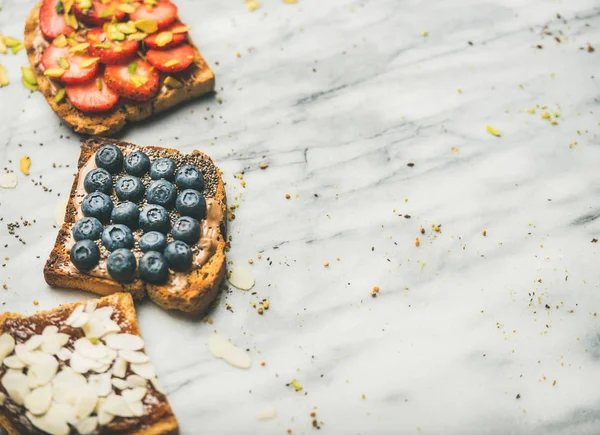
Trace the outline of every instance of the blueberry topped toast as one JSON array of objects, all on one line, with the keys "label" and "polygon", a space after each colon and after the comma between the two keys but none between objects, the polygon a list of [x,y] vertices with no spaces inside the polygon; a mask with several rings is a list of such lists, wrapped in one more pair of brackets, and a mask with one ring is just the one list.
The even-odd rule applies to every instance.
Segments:
[{"label": "blueberry topped toast", "polygon": [[143,298],[146,294],[161,307],[196,314],[203,312],[216,297],[219,285],[225,275],[225,228],[226,202],[224,186],[220,173],[209,157],[198,151],[185,155],[173,149],[154,147],[142,147],[126,142],[99,138],[87,140],[82,146],[77,174],[73,183],[63,224],[44,270],[46,282],[53,286],[85,290],[104,295],[120,292],[128,292],[135,298]]}]

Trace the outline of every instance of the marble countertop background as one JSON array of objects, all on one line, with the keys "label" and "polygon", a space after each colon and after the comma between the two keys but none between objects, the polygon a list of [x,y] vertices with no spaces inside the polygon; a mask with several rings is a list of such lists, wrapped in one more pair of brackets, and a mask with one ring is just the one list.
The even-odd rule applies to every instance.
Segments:
[{"label": "marble countertop background", "polygon": [[[217,78],[217,94],[124,131],[120,138],[144,145],[159,145],[207,152],[224,172],[230,205],[239,204],[229,228],[232,248],[227,259],[235,266],[254,260],[255,294],[229,288],[204,321],[192,321],[142,302],[137,306],[143,334],[184,434],[314,434],[312,411],[322,432],[332,434],[600,434],[600,277],[600,177],[600,112],[600,6],[596,0],[300,0],[295,4],[264,0],[260,9],[250,13],[242,0],[217,1],[179,0],[181,13]],[[0,276],[2,309],[27,313],[92,296],[48,288],[41,271],[56,236],[55,209],[69,191],[82,138],[61,125],[39,93],[31,94],[20,83],[20,66],[27,64],[25,53],[0,57],[10,74],[11,85],[0,90],[0,167],[18,171],[18,159],[25,154],[32,158],[31,176],[18,175],[19,185],[13,190],[0,189]],[[238,370],[211,356],[206,343],[215,330],[249,351],[254,363],[249,370]],[[0,32],[19,37],[32,0],[1,0]],[[274,420],[258,421],[255,413],[271,406],[277,410]],[[251,303],[269,299],[271,308],[260,316]],[[8,223],[22,222],[15,232],[26,244],[8,234]],[[304,386],[300,393],[285,385],[295,379]],[[488,124],[503,134],[497,138],[485,130]],[[370,296],[373,286],[381,288],[376,299]]]}]

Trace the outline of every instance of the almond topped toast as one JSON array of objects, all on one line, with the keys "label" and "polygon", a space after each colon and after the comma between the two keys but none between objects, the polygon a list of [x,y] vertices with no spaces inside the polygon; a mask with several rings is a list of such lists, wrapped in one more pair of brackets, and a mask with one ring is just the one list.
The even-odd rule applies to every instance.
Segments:
[{"label": "almond topped toast", "polygon": [[42,0],[31,11],[25,26],[25,45],[33,74],[28,87],[40,90],[54,111],[78,133],[109,136],[119,131],[128,123],[139,121],[214,90],[214,75],[189,36],[189,27],[180,21],[176,5],[168,0],[129,1],[113,0]]},{"label": "almond topped toast", "polygon": [[155,370],[144,351],[144,341],[140,336],[133,300],[129,294],[119,293],[99,299],[61,306],[49,311],[38,313],[29,317],[6,312],[0,318],[0,424],[10,435],[23,434],[49,434],[56,435],[109,433],[135,435],[162,435],[179,433],[177,421],[156,376]]},{"label": "almond topped toast", "polygon": [[159,306],[195,314],[201,314],[217,296],[220,284],[225,274],[226,196],[220,172],[209,157],[197,150],[186,156],[177,150],[152,146],[142,147],[126,142],[95,137],[83,143],[78,164],[78,171],[72,186],[64,221],[44,270],[45,281],[52,286],[85,290],[103,295],[126,291],[139,300],[147,294]]}]

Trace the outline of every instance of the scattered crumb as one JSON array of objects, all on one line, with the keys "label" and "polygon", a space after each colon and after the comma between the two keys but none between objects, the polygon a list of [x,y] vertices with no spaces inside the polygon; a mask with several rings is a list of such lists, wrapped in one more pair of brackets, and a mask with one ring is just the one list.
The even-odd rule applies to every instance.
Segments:
[{"label": "scattered crumb", "polygon": [[483,229],[482,234],[484,237],[487,236],[487,232],[488,231],[484,230]]},{"label": "scattered crumb", "polygon": [[40,305],[39,304],[39,301],[37,300],[33,300],[33,304],[36,306]]},{"label": "scattered crumb", "polygon": [[298,382],[298,381],[294,379],[293,381],[286,385],[293,387],[296,391],[300,391],[303,389],[303,385]]},{"label": "scattered crumb", "polygon": [[241,58],[241,56],[240,52],[237,52],[236,55],[236,57]]},{"label": "scattered crumb", "polygon": [[457,153],[455,154],[459,153],[459,149],[457,147],[453,147],[451,148],[452,152]]},{"label": "scattered crumb", "polygon": [[425,234],[425,229],[421,226],[419,230],[421,234]]},{"label": "scattered crumb", "polygon": [[377,286],[374,286],[371,292],[371,296],[374,297],[376,297],[380,290],[381,289]]},{"label": "scattered crumb", "polygon": [[291,198],[290,194],[286,194],[285,197],[286,199],[290,199]]},{"label": "scattered crumb", "polygon": [[264,162],[260,164],[259,167],[261,169],[265,169],[269,167],[269,164],[268,163],[264,163]]},{"label": "scattered crumb", "polygon": [[325,262],[324,265],[324,267],[327,267],[325,268],[329,267],[329,262]]},{"label": "scattered crumb", "polygon": [[415,241],[415,246],[418,247],[420,246],[420,239],[417,237]]},{"label": "scattered crumb", "polygon": [[5,283],[4,282],[2,286],[4,290],[8,290],[8,285]]}]

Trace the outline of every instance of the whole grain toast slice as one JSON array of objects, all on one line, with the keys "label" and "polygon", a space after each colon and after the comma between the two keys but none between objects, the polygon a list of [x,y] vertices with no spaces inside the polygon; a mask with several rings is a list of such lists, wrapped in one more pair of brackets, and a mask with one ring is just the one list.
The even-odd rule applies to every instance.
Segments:
[{"label": "whole grain toast slice", "polygon": [[[126,293],[117,293],[101,299],[62,305],[51,310],[39,312],[32,316],[25,316],[10,312],[0,315],[0,334],[7,334],[12,336],[17,344],[26,342],[31,336],[42,334],[45,327],[50,325],[58,327],[58,332],[70,335],[69,341],[64,346],[72,352],[74,341],[83,335],[81,330],[65,323],[74,310],[81,306],[87,311],[91,305],[95,308],[110,307],[114,310],[111,317],[120,327],[122,332],[140,337],[140,333],[132,297]],[[104,426],[100,426],[102,434],[116,433],[124,435],[174,435],[179,433],[178,423],[165,394],[158,387],[157,382],[147,382],[147,394],[152,394],[148,399],[152,405],[146,405],[143,417],[139,419],[133,418],[118,418]],[[0,426],[11,435],[40,434],[47,433],[32,425],[25,413],[25,407],[14,402],[1,383],[0,392],[4,398],[0,410]],[[5,375],[6,367],[0,366],[1,376]],[[68,362],[60,362],[59,372]],[[114,394],[119,392],[113,389]]]},{"label": "whole grain toast slice", "polygon": [[165,77],[165,73],[161,73],[161,87],[158,96],[144,102],[136,102],[129,100],[121,99],[116,107],[105,113],[91,113],[87,114],[73,107],[66,97],[61,103],[55,103],[56,84],[48,77],[44,76],[40,68],[42,51],[49,44],[41,34],[39,26],[39,16],[42,0],[31,11],[26,22],[24,34],[24,43],[32,70],[35,75],[40,90],[53,110],[64,121],[78,133],[96,136],[112,136],[124,128],[126,124],[141,121],[153,115],[167,110],[184,102],[214,91],[215,83],[214,73],[206,63],[188,33],[187,39],[189,44],[194,50],[195,56],[193,64],[181,73],[171,75],[175,77],[184,85],[180,88],[173,89],[162,84]]},{"label": "whole grain toast slice", "polygon": [[[78,171],[72,186],[65,214],[65,220],[58,234],[54,247],[44,268],[44,278],[50,286],[84,290],[103,295],[119,292],[127,292],[137,299],[143,298],[146,294],[158,305],[166,309],[183,311],[190,314],[197,315],[205,311],[218,295],[219,286],[225,275],[226,196],[221,174],[209,157],[197,150],[186,156],[174,149],[151,146],[142,147],[126,142],[102,138],[93,138],[83,143],[78,164]],[[171,273],[167,282],[161,285],[149,284],[137,278],[131,283],[122,284],[112,279],[108,274],[94,273],[98,267],[87,273],[80,272],[71,263],[69,255],[72,242],[71,230],[79,215],[81,201],[86,192],[77,189],[86,172],[92,168],[85,163],[92,161],[95,153],[102,145],[111,143],[122,149],[124,155],[131,151],[140,150],[148,154],[183,159],[185,163],[191,159],[198,164],[204,172],[205,182],[204,196],[208,203],[207,219],[201,222],[202,232],[200,241],[192,247],[196,255],[202,255],[206,260],[201,266],[187,273]],[[206,242],[209,236],[211,243]]]}]

